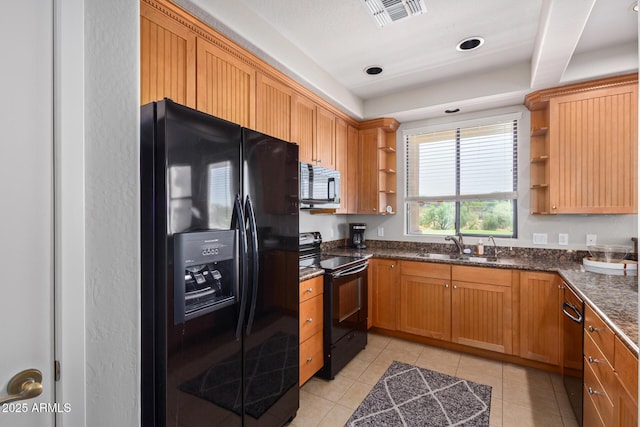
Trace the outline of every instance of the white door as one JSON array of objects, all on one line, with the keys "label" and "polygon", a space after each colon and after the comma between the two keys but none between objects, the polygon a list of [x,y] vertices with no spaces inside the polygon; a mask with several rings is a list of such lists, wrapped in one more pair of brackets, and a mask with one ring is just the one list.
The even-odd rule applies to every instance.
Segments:
[{"label": "white door", "polygon": [[0,402],[7,397],[7,385],[14,374],[27,369],[38,369],[42,374],[42,393],[35,398],[8,403],[0,403],[0,426],[22,427],[45,427],[54,425],[54,415],[53,329],[53,128],[53,0],[21,0],[8,3],[0,15],[0,50],[2,57],[0,76],[0,288]]}]

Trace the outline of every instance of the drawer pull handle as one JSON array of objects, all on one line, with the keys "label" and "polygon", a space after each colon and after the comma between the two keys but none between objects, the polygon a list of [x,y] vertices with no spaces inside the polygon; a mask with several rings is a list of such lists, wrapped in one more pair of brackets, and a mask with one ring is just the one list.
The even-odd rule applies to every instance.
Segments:
[{"label": "drawer pull handle", "polygon": [[314,360],[313,359],[312,357],[308,357],[306,361],[308,362],[306,363],[310,363]]},{"label": "drawer pull handle", "polygon": [[313,292],[313,288],[307,288],[306,291],[307,293],[311,293]]},{"label": "drawer pull handle", "polygon": [[604,361],[602,360],[596,359],[590,356],[588,358],[589,363],[604,363]]},{"label": "drawer pull handle", "polygon": [[605,395],[605,393],[600,392],[589,387],[588,389],[588,393],[591,395]]},{"label": "drawer pull handle", "polygon": [[599,332],[599,329],[594,327],[591,324],[588,328],[589,332]]},{"label": "drawer pull handle", "polygon": [[308,323],[312,323],[313,319],[311,318],[307,318],[306,321]]}]

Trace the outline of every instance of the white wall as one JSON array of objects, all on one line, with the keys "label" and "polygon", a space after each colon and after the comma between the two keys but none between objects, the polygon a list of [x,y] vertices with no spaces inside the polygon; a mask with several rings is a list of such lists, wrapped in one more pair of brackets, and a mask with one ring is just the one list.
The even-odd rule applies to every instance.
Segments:
[{"label": "white wall", "polygon": [[86,297],[85,329],[86,333],[86,426],[131,426],[140,424],[140,304],[139,295],[140,281],[139,264],[139,161],[138,157],[139,123],[139,2],[126,0],[84,0],[85,56],[84,68],[85,84],[85,161]]},{"label": "white wall", "polygon": [[[404,123],[399,127],[397,140],[398,158],[397,162],[398,180],[398,214],[390,216],[362,215],[337,216],[333,219],[326,219],[317,214],[314,223],[315,228],[328,230],[332,227],[350,222],[365,222],[368,226],[366,239],[413,241],[443,243],[443,237],[405,235],[405,218],[403,214],[405,167],[404,143],[402,133],[406,130],[442,124],[516,112],[522,112],[522,117],[519,126],[518,173],[519,191],[518,214],[518,239],[497,239],[497,245],[504,246],[549,248],[568,249],[586,249],[586,234],[596,234],[598,243],[632,245],[630,238],[638,235],[638,215],[529,215],[529,201],[530,197],[529,182],[529,140],[530,116],[528,111],[522,104],[516,106],[484,111],[477,113]],[[548,233],[548,245],[533,245],[532,233]],[[569,246],[558,246],[558,233],[569,233]],[[378,227],[384,227],[384,237],[377,236]],[[465,243],[475,244],[478,239],[468,238]],[[327,234],[323,233],[324,240],[335,240]]]}]

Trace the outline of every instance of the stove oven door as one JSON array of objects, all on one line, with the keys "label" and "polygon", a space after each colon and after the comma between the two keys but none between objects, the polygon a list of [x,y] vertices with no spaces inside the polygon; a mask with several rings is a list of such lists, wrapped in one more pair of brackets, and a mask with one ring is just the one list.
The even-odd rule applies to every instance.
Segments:
[{"label": "stove oven door", "polygon": [[354,330],[366,329],[367,319],[367,275],[368,261],[345,270],[334,272],[330,275],[331,279],[331,306],[330,310],[331,326],[331,344],[335,343]]}]

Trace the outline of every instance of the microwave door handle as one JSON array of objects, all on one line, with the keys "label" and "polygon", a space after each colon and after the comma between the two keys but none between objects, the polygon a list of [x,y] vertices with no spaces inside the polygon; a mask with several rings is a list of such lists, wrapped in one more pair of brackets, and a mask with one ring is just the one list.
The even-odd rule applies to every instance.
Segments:
[{"label": "microwave door handle", "polygon": [[240,307],[236,330],[236,340],[240,340],[244,322],[246,308],[247,290],[247,264],[246,260],[247,248],[246,232],[245,227],[245,217],[242,206],[240,195],[238,193],[235,199],[231,225],[233,229],[239,229],[240,237],[240,252],[239,256],[240,266],[240,277],[239,281],[241,289],[239,290],[240,296]]},{"label": "microwave door handle", "polygon": [[367,261],[363,266],[353,267],[353,268],[342,271],[332,274],[332,276],[334,279],[350,275],[353,275],[361,272],[367,269],[368,265]]},{"label": "microwave door handle", "polygon": [[247,336],[250,334],[254,319],[257,301],[259,272],[258,245],[258,241],[257,228],[254,210],[250,197],[246,195],[245,210],[249,227],[250,238],[252,249],[252,297],[246,331]]},{"label": "microwave door handle", "polygon": [[[563,313],[573,321],[577,323],[582,323],[583,317],[579,310],[574,305],[570,303],[565,301],[562,305],[562,309]],[[566,310],[567,308],[572,311],[575,315],[571,313],[570,313]]]},{"label": "microwave door handle", "polygon": [[334,179],[333,177],[328,179],[327,184],[327,200],[330,201],[335,201],[336,196],[335,189],[335,177]]}]

